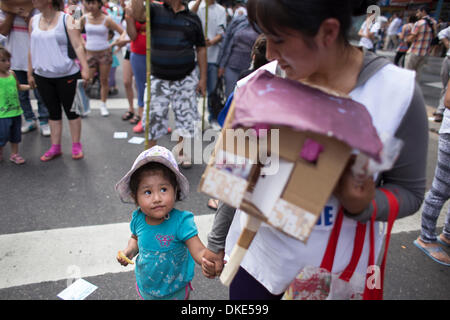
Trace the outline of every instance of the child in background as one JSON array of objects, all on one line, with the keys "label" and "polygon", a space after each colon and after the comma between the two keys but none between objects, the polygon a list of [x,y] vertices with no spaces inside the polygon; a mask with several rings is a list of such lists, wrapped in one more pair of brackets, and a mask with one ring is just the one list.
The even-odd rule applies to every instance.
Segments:
[{"label": "child in background", "polygon": [[31,89],[29,85],[23,85],[19,83],[14,72],[10,70],[11,64],[11,55],[4,47],[0,46],[0,161],[3,160],[3,148],[9,140],[11,147],[10,161],[19,165],[25,163],[25,161],[18,153],[18,145],[21,141],[21,115],[23,112],[19,102],[18,89],[23,91]]},{"label": "child in background", "polygon": [[120,47],[116,45],[117,41],[117,40],[112,39],[114,38],[114,32],[113,30],[109,30],[108,37],[108,41],[109,41],[112,53],[112,63],[110,72],[109,77],[109,95],[115,95],[118,93],[118,89],[116,85],[116,78],[115,76],[117,68],[120,64],[116,54],[119,50],[120,52]]},{"label": "child in background", "polygon": [[200,265],[205,248],[198,236],[198,232],[191,212],[174,209],[175,201],[184,199],[189,191],[189,183],[183,174],[179,171],[177,163],[172,153],[166,148],[159,146],[155,146],[139,154],[131,169],[116,185],[116,189],[122,201],[135,203],[138,207],[133,213],[130,228],[132,234],[127,246],[117,257],[118,262],[125,267],[129,262],[121,254],[130,259],[137,255],[135,272],[138,292],[142,299],[151,300],[171,300],[188,299],[191,288],[190,283],[194,275],[194,260]]}]

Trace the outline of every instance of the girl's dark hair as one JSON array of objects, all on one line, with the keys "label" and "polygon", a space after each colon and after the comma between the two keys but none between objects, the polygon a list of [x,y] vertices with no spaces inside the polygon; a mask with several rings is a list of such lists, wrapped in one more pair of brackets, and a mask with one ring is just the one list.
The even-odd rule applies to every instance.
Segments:
[{"label": "girl's dark hair", "polygon": [[377,3],[377,0],[275,0],[248,0],[247,6],[248,18],[252,25],[257,25],[267,32],[274,35],[278,35],[282,28],[289,28],[299,31],[306,36],[312,37],[316,35],[323,21],[329,18],[334,18],[338,20],[341,26],[340,35],[345,41],[348,41],[348,34],[352,24],[352,16],[357,16],[365,14],[369,6]]},{"label": "girl's dark hair", "polygon": [[4,47],[0,45],[0,56],[4,56],[5,58],[10,59],[11,57],[11,53]]},{"label": "girl's dark hair", "polygon": [[177,192],[176,196],[176,200],[180,200],[180,189],[177,187],[178,185],[175,173],[163,164],[156,162],[149,162],[138,169],[131,175],[129,185],[131,192],[132,196],[136,203],[137,195],[137,191],[141,180],[144,175],[150,172],[161,172],[164,178],[167,179],[176,191]]},{"label": "girl's dark hair", "polygon": [[55,10],[60,11],[64,10],[64,0],[52,0],[52,6]]}]

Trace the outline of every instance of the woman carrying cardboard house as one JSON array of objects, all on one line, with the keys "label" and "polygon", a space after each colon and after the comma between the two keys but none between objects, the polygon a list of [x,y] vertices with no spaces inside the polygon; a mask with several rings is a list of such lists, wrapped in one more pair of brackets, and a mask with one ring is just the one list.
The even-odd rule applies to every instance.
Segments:
[{"label": "woman carrying cardboard house", "polygon": [[[288,79],[302,81],[348,95],[366,107],[378,132],[386,132],[402,140],[404,145],[392,168],[378,175],[376,181],[370,177],[361,182],[356,180],[348,166],[322,213],[306,244],[284,234],[265,224],[260,227],[241,264],[240,268],[230,286],[230,299],[280,299],[291,282],[305,266],[320,266],[341,207],[344,213],[332,269],[332,273],[341,273],[349,264],[355,239],[357,222],[370,223],[372,216],[376,221],[387,222],[394,203],[398,204],[397,219],[413,214],[420,208],[425,190],[427,145],[428,141],[427,121],[422,93],[416,83],[414,73],[397,67],[369,52],[349,44],[347,36],[350,28],[352,15],[363,15],[375,1],[291,0],[248,0],[249,19],[262,29],[267,38],[267,59],[277,61],[277,69],[282,69]],[[208,237],[208,251],[204,258],[215,263],[215,271],[209,263],[209,275],[221,273],[225,251],[229,254],[236,242],[244,223],[243,212],[222,204],[216,215],[213,228]],[[368,261],[378,261],[384,236],[380,234],[381,223],[373,223],[375,230],[365,234],[361,256],[354,271],[365,275],[371,266]],[[375,257],[369,257],[370,237],[374,238]]]}]

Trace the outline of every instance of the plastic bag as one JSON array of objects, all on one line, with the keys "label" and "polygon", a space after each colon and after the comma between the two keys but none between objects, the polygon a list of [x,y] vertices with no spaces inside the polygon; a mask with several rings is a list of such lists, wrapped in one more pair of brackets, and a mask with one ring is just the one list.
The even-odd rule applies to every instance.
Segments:
[{"label": "plastic bag", "polygon": [[348,281],[340,279],[341,274],[335,274],[330,272],[324,268],[308,266],[303,269],[291,283],[284,295],[282,299],[285,300],[362,300],[364,291],[365,281],[365,276],[358,274],[353,274],[352,278]]},{"label": "plastic bag", "polygon": [[84,80],[78,78],[77,82],[76,91],[73,103],[70,111],[75,113],[81,116],[85,116],[90,113],[90,101],[87,95],[86,94],[84,87]]}]

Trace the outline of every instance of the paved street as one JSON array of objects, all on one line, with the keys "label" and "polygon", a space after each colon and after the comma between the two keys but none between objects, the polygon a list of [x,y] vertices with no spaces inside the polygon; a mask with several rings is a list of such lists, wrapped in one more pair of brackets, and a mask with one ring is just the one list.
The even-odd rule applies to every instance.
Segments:
[{"label": "paved street", "polygon": [[[119,118],[128,109],[121,84],[121,68],[117,74],[120,93],[109,100],[111,115],[106,118],[101,117],[98,108],[99,100],[91,100],[93,110],[89,116],[83,119],[82,140],[85,156],[83,160],[77,161],[71,160],[71,145],[67,121],[64,122],[62,147],[64,155],[48,163],[40,162],[39,157],[50,147],[50,139],[42,136],[36,131],[24,135],[19,150],[28,163],[19,167],[8,161],[9,147],[5,151],[5,160],[0,165],[0,268],[0,299],[33,299],[56,300],[58,294],[77,278],[82,278],[98,287],[87,299],[92,300],[107,300],[111,299],[136,300],[135,279],[132,265],[126,268],[120,266],[115,259],[116,252],[124,248],[130,235],[129,223],[133,206],[121,203],[114,190],[114,185],[128,170],[136,157],[144,148],[144,144],[136,145],[127,142],[134,136],[144,136],[132,133],[132,126]],[[420,211],[414,215],[396,222],[390,244],[385,277],[385,299],[450,299],[450,268],[439,265],[428,258],[412,244],[420,229]],[[205,205],[209,197],[196,191],[205,165],[194,165],[191,169],[183,171],[190,183],[191,192],[186,200],[178,203],[177,208],[194,212],[201,239],[205,241],[215,213]],[[190,297],[195,300],[229,299],[227,289],[219,281],[204,278],[197,266],[193,283],[194,291]],[[438,103],[440,74],[435,69],[426,71],[420,83],[423,91],[429,117]],[[427,189],[431,186],[437,155],[437,133],[430,131],[427,171]],[[176,139],[167,134],[159,143],[171,150],[176,144]],[[113,139],[114,132],[128,132],[128,139]],[[445,215],[443,211],[438,222],[438,231],[442,230]],[[437,130],[439,124],[429,121],[430,129]],[[211,142],[205,141],[202,146],[206,146]]]}]

